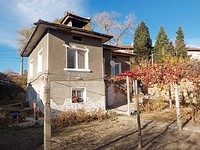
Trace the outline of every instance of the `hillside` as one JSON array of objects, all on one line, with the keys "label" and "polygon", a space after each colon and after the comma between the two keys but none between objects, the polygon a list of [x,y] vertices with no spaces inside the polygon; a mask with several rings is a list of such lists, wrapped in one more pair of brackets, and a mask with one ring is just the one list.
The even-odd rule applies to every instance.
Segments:
[{"label": "hillside", "polygon": [[25,101],[26,99],[26,76],[24,77],[16,73],[10,72],[12,73],[1,73],[0,71],[0,105],[4,105],[16,103]]}]

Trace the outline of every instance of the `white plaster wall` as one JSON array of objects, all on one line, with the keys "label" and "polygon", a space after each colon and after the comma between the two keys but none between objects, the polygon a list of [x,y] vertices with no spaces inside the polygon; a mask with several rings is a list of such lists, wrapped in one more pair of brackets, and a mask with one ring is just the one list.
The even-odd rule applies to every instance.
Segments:
[{"label": "white plaster wall", "polygon": [[114,88],[114,84],[111,84],[108,88],[108,106],[113,106],[113,105],[121,103],[126,101],[126,99],[127,99],[125,95],[120,92],[120,89],[116,94]]},{"label": "white plaster wall", "polygon": [[38,103],[37,107],[41,109],[42,113],[44,110],[44,84],[42,81],[35,84],[30,85],[32,86],[28,86],[27,91],[27,99],[29,103],[30,107],[33,107],[33,103],[36,102]]},{"label": "white plaster wall", "polygon": [[86,101],[84,102],[76,103],[72,103],[72,100],[70,99],[65,99],[64,103],[59,105],[60,104],[57,104],[52,98],[50,104],[52,110],[55,111],[65,111],[70,110],[75,111],[79,109],[83,109],[89,112],[90,111],[100,109],[104,110],[106,109],[105,106],[105,96],[102,97],[102,98],[96,101],[92,101],[90,98],[86,98]]}]

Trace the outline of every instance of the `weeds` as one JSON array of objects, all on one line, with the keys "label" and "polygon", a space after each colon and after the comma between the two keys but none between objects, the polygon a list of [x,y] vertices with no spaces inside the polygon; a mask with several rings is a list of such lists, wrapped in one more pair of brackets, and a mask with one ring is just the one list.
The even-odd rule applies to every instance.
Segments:
[{"label": "weeds", "polygon": [[80,109],[75,112],[76,111],[71,111],[59,112],[55,118],[55,119],[52,120],[55,128],[60,128],[69,126],[76,125],[81,123],[94,121],[96,120],[101,121],[105,119],[111,118],[115,115],[113,114],[108,114],[108,112],[106,112],[100,109],[92,111],[93,112],[88,112],[83,109]]}]

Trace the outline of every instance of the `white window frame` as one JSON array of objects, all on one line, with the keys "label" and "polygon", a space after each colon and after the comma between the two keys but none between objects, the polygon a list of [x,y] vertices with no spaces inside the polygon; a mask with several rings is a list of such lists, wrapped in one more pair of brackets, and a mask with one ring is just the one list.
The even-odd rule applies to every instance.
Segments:
[{"label": "white window frame", "polygon": [[33,59],[30,60],[29,69],[29,77],[33,77]]},{"label": "white window frame", "polygon": [[[79,71],[90,72],[91,70],[89,68],[89,61],[88,57],[89,49],[85,47],[86,48],[80,48],[73,46],[69,46],[65,44],[64,45],[66,48],[66,68],[64,68],[64,70],[69,71]],[[67,50],[70,49],[76,51],[76,64],[75,68],[67,68]],[[78,68],[78,56],[77,52],[79,51],[84,51],[85,53],[84,57],[85,63],[85,68],[83,69]]]},{"label": "white window frame", "polygon": [[[121,72],[121,63],[114,63],[116,64],[112,67],[111,68],[111,75],[113,76],[117,75],[115,68],[117,64],[118,66],[119,64],[119,75]],[[114,69],[114,73],[113,75],[112,69]]]},{"label": "white window frame", "polygon": [[82,96],[83,102],[76,102],[78,103],[82,103],[86,101],[86,88],[84,87],[72,87],[71,90],[71,101],[72,99],[72,91],[75,90],[77,91],[80,90],[82,91]]},{"label": "white window frame", "polygon": [[38,62],[37,67],[37,73],[41,73],[43,68],[42,65],[43,65],[43,61],[42,56],[43,56],[42,52],[42,48],[38,53],[38,60],[37,64]]}]

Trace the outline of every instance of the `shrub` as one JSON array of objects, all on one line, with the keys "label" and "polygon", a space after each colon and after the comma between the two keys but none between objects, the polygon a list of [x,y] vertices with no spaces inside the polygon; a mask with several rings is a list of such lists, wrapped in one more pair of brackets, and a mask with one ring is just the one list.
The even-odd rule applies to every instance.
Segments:
[{"label": "shrub", "polygon": [[156,111],[160,111],[167,107],[168,106],[168,102],[167,104],[164,100],[159,100],[161,99],[157,100],[146,100],[145,103],[144,103],[142,108],[141,109],[142,112],[147,112]]},{"label": "shrub", "polygon": [[86,122],[90,122],[96,120],[101,121],[105,119],[107,119],[114,115],[110,115],[106,112],[101,109],[95,110],[91,112],[88,112],[83,109],[80,109],[76,111],[70,111],[70,110],[63,112],[59,112],[53,120],[53,121],[55,128],[60,128],[75,125]]}]

